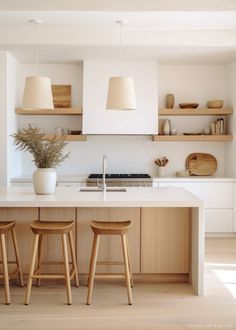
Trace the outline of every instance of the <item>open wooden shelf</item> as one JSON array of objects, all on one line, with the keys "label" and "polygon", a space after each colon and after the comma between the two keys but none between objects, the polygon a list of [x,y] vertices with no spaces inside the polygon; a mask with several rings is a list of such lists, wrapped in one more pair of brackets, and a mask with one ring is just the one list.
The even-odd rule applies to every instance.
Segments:
[{"label": "open wooden shelf", "polygon": [[233,108],[230,107],[217,109],[202,108],[190,109],[185,109],[177,108],[178,107],[171,109],[160,109],[159,112],[159,116],[193,116],[212,115],[220,116],[225,115],[229,115],[233,113]]},{"label": "open wooden shelf", "polygon": [[[85,141],[87,140],[87,136],[85,135],[66,135],[65,137],[65,141]],[[49,135],[45,134],[43,138],[44,139],[51,139],[56,135]]]},{"label": "open wooden shelf", "polygon": [[153,141],[196,141],[231,141],[232,139],[232,135],[153,135]]},{"label": "open wooden shelf", "polygon": [[31,110],[27,110],[20,108],[16,108],[15,111],[16,114],[27,115],[82,115],[82,108],[63,108],[47,109]]}]

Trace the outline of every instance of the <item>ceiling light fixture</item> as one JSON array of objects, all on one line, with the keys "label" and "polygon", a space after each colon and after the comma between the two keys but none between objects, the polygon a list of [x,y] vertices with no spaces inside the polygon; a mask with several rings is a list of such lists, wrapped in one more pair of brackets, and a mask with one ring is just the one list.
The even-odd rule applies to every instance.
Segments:
[{"label": "ceiling light fixture", "polygon": [[133,78],[127,77],[122,76],[122,62],[123,58],[122,47],[122,39],[123,25],[127,23],[126,21],[116,21],[116,23],[120,25],[120,47],[119,51],[120,73],[120,77],[113,77],[109,78],[109,82],[107,102],[106,109],[111,110],[136,110],[135,92]]},{"label": "ceiling light fixture", "polygon": [[30,23],[35,24],[35,52],[36,72],[36,76],[30,76],[26,77],[24,90],[23,97],[23,108],[27,110],[48,109],[54,109],[52,93],[51,84],[49,77],[43,77],[38,74],[39,70],[38,63],[39,63],[38,48],[39,47],[38,42],[38,26],[43,22],[40,20],[30,20]]}]

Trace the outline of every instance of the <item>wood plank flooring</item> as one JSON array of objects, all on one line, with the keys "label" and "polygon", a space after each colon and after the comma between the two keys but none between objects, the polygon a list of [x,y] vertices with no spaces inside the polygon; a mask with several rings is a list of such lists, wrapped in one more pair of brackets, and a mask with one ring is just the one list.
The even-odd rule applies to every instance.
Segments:
[{"label": "wood plank flooring", "polygon": [[[236,289],[236,238],[207,238],[206,243],[205,290],[205,297],[194,296],[190,284],[172,284],[136,283],[133,292],[134,304],[131,306],[127,305],[126,287],[119,282],[106,282],[96,281],[93,298],[93,304],[89,306],[85,305],[87,287],[83,285],[78,288],[73,287],[73,306],[66,305],[66,294],[64,285],[57,283],[42,284],[40,288],[33,287],[30,305],[26,307],[23,303],[25,290],[14,285],[11,286],[12,305],[8,306],[2,304],[3,298],[3,286],[0,287],[0,330],[16,329],[23,330],[55,329],[59,330],[64,329],[70,330],[79,329],[113,329],[117,330],[124,329],[150,330],[155,329],[236,329],[236,297],[229,291],[229,287]],[[222,272],[226,275],[224,280]]]}]

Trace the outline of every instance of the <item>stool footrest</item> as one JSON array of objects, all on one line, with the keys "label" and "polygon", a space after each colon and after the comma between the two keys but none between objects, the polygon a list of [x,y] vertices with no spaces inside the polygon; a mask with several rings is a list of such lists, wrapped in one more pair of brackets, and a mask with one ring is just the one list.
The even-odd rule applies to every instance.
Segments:
[{"label": "stool footrest", "polygon": [[[17,264],[17,261],[7,261],[7,264]],[[0,264],[3,264],[3,261],[0,261]]]},{"label": "stool footrest", "polygon": [[115,266],[124,265],[124,262],[120,262],[106,261],[100,261],[95,265],[114,265]]},{"label": "stool footrest", "polygon": [[95,277],[97,279],[102,279],[106,278],[107,280],[107,278],[112,279],[124,279],[125,277],[124,275],[120,274],[119,275],[113,274],[95,274],[94,278]]},{"label": "stool footrest", "polygon": [[[45,265],[64,265],[64,262],[62,261],[46,261],[44,262],[40,262],[40,266]],[[71,260],[69,263],[71,266],[73,264]]]},{"label": "stool footrest", "polygon": [[[39,270],[40,269],[36,269],[33,274],[32,278],[38,279],[42,278],[40,279],[50,278],[54,279],[59,278],[57,279],[62,279],[66,278],[66,276],[59,273],[58,274],[56,273],[44,273],[38,274]],[[72,269],[70,273],[70,279],[72,279],[74,277],[75,273],[75,269]]]},{"label": "stool footrest", "polygon": [[33,277],[31,278],[38,279],[51,279],[49,278],[54,279],[65,279],[65,275],[57,274],[42,274],[38,275],[36,274],[31,276]]}]

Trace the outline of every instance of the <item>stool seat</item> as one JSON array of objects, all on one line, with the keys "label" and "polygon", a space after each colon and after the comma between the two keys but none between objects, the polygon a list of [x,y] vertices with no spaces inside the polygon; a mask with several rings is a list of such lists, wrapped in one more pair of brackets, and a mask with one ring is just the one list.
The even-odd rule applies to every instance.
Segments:
[{"label": "stool seat", "polygon": [[0,224],[0,234],[3,234],[9,231],[15,226],[16,222],[17,221],[1,221]]},{"label": "stool seat", "polygon": [[131,221],[114,221],[110,222],[106,221],[91,221],[90,225],[94,233],[94,234],[101,235],[121,235],[126,234],[128,230],[131,225]]},{"label": "stool seat", "polygon": [[41,221],[35,220],[30,224],[31,230],[32,230],[34,234],[62,234],[70,232],[72,230],[74,223],[74,221]]}]

